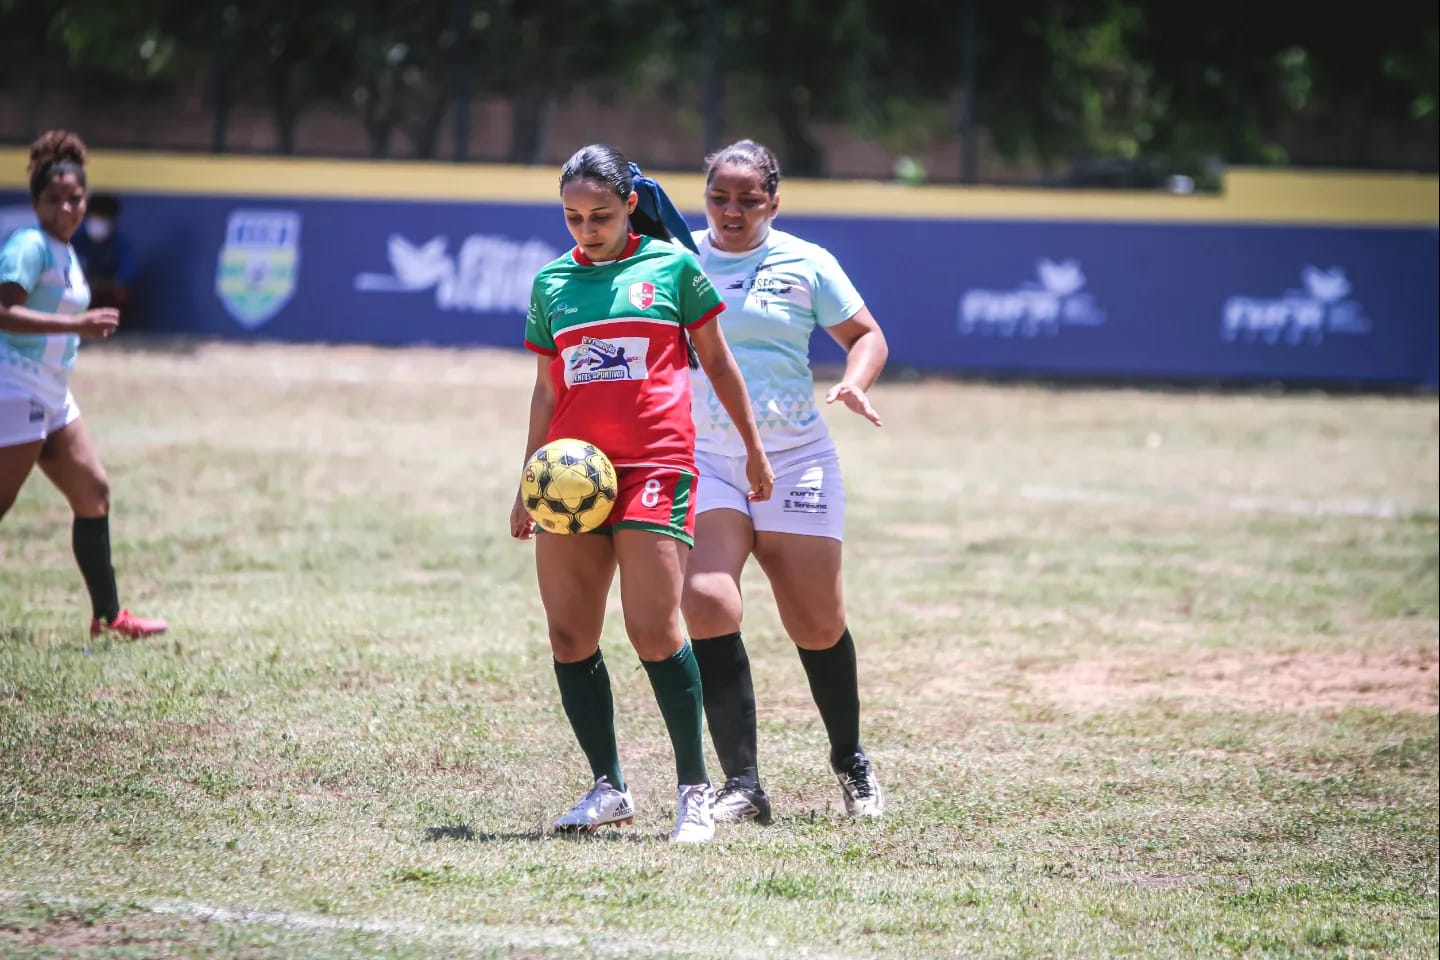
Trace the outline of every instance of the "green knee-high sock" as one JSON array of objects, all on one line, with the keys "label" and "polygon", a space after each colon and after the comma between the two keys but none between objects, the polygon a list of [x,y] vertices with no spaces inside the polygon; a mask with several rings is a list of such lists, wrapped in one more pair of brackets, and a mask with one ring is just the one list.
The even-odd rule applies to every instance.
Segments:
[{"label": "green knee-high sock", "polygon": [[677,653],[663,661],[642,661],[646,670],[672,742],[675,755],[678,784],[688,785],[708,782],[703,751],[703,701],[701,677],[690,643],[686,642]]},{"label": "green knee-high sock", "polygon": [[563,707],[580,746],[591,766],[594,778],[606,777],[612,786],[622,791],[626,788],[621,771],[614,720],[614,710],[610,679],[601,652],[597,651],[591,658],[573,663],[555,662],[554,667]]}]

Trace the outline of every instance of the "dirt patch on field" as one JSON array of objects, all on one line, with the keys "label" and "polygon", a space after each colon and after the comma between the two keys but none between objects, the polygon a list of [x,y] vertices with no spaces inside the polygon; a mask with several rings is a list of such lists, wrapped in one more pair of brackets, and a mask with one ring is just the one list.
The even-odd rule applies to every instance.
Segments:
[{"label": "dirt patch on field", "polygon": [[194,940],[190,934],[178,940],[174,925],[163,918],[142,917],[118,921],[90,921],[73,917],[59,917],[34,926],[16,927],[0,927],[0,954],[15,948],[42,948],[61,957],[89,956],[99,951],[109,952],[118,948]]},{"label": "dirt patch on field", "polygon": [[1434,713],[1440,700],[1437,690],[1437,654],[1433,651],[1369,654],[1182,655],[1163,662],[1136,662],[1132,660],[1085,660],[1026,673],[1031,690],[1069,708],[1090,709],[1150,699],[1169,699],[1227,705],[1247,709],[1300,710],[1354,706],[1369,706]]}]

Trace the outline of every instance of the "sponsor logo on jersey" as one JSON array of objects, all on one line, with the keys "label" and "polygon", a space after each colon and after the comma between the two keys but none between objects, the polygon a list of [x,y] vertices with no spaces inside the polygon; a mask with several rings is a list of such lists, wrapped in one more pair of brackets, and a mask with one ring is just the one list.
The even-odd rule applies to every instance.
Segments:
[{"label": "sponsor logo on jersey", "polygon": [[296,291],[300,259],[300,215],[297,211],[238,209],[229,213],[224,242],[219,254],[216,278],[216,293],[227,311],[241,326],[253,329],[266,323],[282,310]]},{"label": "sponsor logo on jersey", "polygon": [[960,296],[957,313],[957,327],[961,335],[1033,338],[1058,336],[1063,327],[1097,327],[1106,323],[1106,315],[1092,295],[1082,291],[1087,281],[1078,261],[1041,259],[1036,263],[1038,281],[1026,281],[1012,289],[969,289]]},{"label": "sponsor logo on jersey", "polygon": [[413,244],[400,234],[390,234],[387,241],[387,254],[391,273],[360,273],[353,279],[356,291],[382,293],[412,293],[433,290],[437,308],[442,310],[490,313],[526,313],[529,307],[532,281],[538,271],[560,254],[558,250],[536,239],[519,242],[500,235],[467,235],[454,257],[447,252],[448,237],[436,236],[422,244]]},{"label": "sponsor logo on jersey", "polygon": [[649,337],[620,337],[605,339],[585,336],[579,344],[564,348],[561,353],[564,364],[564,376],[567,387],[600,381],[648,380],[647,360]]},{"label": "sponsor logo on jersey", "polygon": [[641,310],[648,309],[655,301],[655,288],[653,283],[646,281],[639,281],[631,284],[628,289],[628,299],[633,306]]},{"label": "sponsor logo on jersey", "polygon": [[1306,266],[1302,272],[1303,289],[1286,291],[1282,296],[1265,298],[1246,296],[1230,296],[1222,306],[1220,336],[1226,342],[1297,345],[1321,343],[1326,334],[1364,335],[1371,332],[1372,326],[1359,303],[1349,298],[1351,286],[1343,269],[1335,266],[1324,272],[1315,266]]},{"label": "sponsor logo on jersey", "polygon": [[770,297],[782,297],[793,291],[796,285],[792,278],[776,273],[773,266],[769,264],[760,264],[746,276],[733,281],[726,289],[733,290],[742,290]]}]

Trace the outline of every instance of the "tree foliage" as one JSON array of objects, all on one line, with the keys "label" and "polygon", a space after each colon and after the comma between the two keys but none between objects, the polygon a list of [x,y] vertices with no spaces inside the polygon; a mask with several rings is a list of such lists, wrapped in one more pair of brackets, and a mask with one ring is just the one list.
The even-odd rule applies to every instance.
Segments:
[{"label": "tree foliage", "polygon": [[[1436,5],[1412,0],[1380,0],[1340,18],[1290,0],[1258,4],[1227,0],[1201,6],[1145,0],[885,0],[613,0],[244,0],[0,0],[0,80],[33,104],[46,84],[139,85],[203,88],[216,103],[230,98],[268,105],[282,152],[296,152],[303,113],[316,104],[352,103],[373,155],[435,156],[445,118],[472,96],[504,97],[511,104],[510,158],[521,163],[543,159],[552,108],[578,89],[712,111],[706,127],[765,131],[795,175],[825,173],[822,128],[845,124],[898,153],[922,150],[960,133],[964,77],[973,68],[976,130],[996,154],[1051,169],[1184,172],[1201,177],[1218,162],[1285,162],[1284,134],[1301,128],[1325,134],[1323,154],[1300,160],[1380,166],[1397,135],[1433,144],[1440,104]],[[974,62],[967,64],[966,13],[975,22]]]}]

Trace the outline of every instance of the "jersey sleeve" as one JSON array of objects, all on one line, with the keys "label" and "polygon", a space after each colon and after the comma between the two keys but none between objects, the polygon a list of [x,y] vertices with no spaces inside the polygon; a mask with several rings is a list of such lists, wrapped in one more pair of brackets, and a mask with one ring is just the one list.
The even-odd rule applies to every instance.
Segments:
[{"label": "jersey sleeve", "polygon": [[687,328],[698,327],[712,319],[726,308],[723,299],[701,267],[697,258],[687,250],[681,255],[679,299],[681,324]]},{"label": "jersey sleeve", "polygon": [[33,291],[44,269],[47,258],[47,252],[44,239],[38,231],[25,230],[14,233],[0,250],[0,284],[11,283],[19,285],[29,293]]},{"label": "jersey sleeve", "polygon": [[827,251],[817,248],[812,259],[815,271],[815,287],[813,293],[813,307],[817,323],[823,327],[831,327],[855,316],[866,304],[834,256]]},{"label": "jersey sleeve", "polygon": [[546,291],[543,275],[538,274],[533,282],[530,303],[527,313],[525,331],[525,346],[532,351],[547,356],[555,356],[558,352],[550,326],[545,295]]}]

